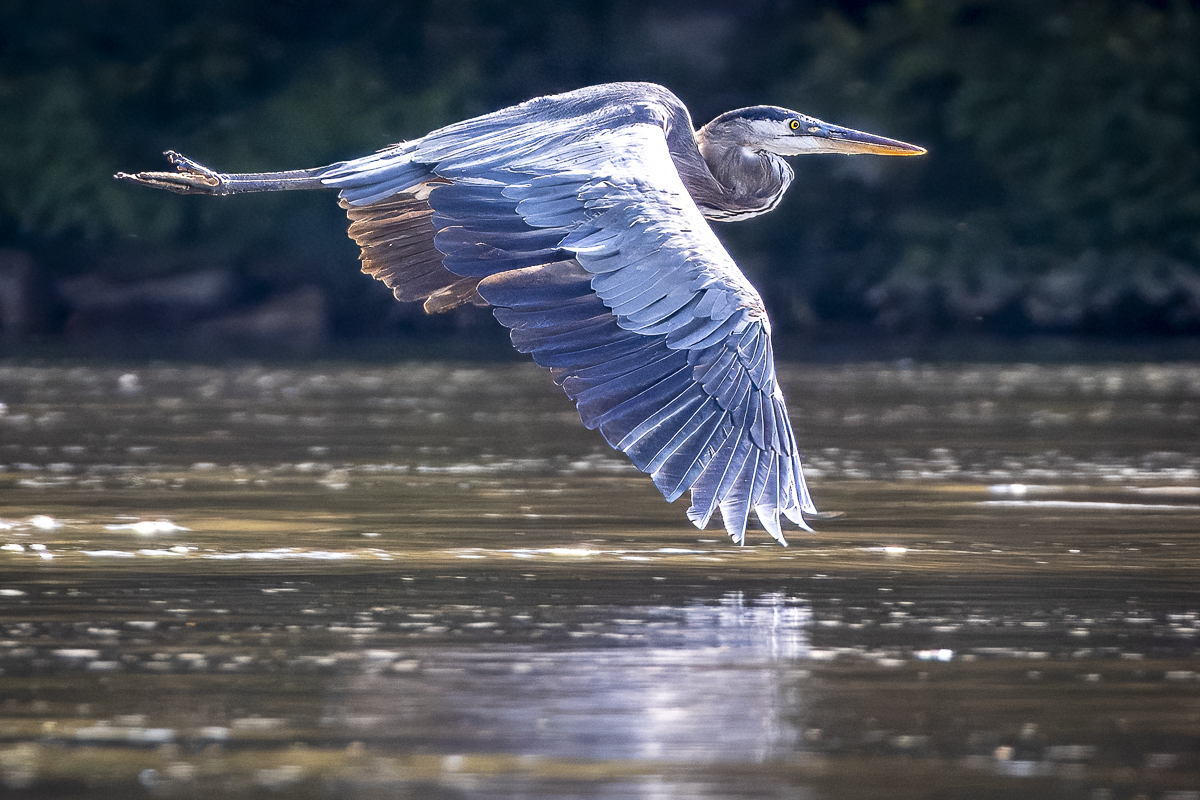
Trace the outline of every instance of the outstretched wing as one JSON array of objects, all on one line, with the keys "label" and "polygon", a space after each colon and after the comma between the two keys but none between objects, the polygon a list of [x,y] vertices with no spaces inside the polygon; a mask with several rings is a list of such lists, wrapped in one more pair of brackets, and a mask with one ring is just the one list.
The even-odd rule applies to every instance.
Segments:
[{"label": "outstretched wing", "polygon": [[[626,84],[610,99],[572,94],[542,99],[450,127],[396,148],[331,168],[322,180],[341,189],[342,202],[381,239],[402,236],[413,221],[388,223],[387,215],[425,193],[442,274],[422,266],[420,276],[477,293],[510,330],[514,346],[548,369],[577,405],[583,421],[650,475],[669,501],[691,490],[690,519],[702,529],[717,508],[732,539],[742,543],[750,509],[781,544],[780,515],[805,528],[803,513],[816,513],[802,475],[800,457],[774,371],[769,324],[760,297],[738,269],[700,213],[681,180],[672,155],[684,130],[690,143],[691,125],[682,104],[660,88]],[[431,260],[414,238],[405,246]]]}]

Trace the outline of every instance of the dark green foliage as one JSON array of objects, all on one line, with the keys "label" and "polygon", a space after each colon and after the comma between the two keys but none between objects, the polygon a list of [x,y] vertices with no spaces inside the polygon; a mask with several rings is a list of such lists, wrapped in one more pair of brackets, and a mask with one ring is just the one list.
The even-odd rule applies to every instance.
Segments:
[{"label": "dark green foliage", "polygon": [[[1049,2],[1030,0],[914,0],[870,7],[862,26],[832,14],[804,32],[812,54],[782,91],[828,99],[831,116],[853,119],[856,114],[889,121],[890,133],[910,136],[931,148],[917,192],[898,169],[865,193],[871,202],[864,206],[841,185],[841,211],[818,226],[832,241],[857,213],[866,217],[857,234],[862,266],[854,267],[855,247],[821,243],[813,257],[830,259],[833,291],[846,289],[844,273],[869,277],[868,303],[897,323],[928,324],[930,313],[953,319],[981,318],[1011,322],[1014,311],[1033,326],[1071,328],[1200,329],[1200,15],[1187,3]],[[1123,304],[1157,310],[1156,319],[1132,319]],[[878,250],[887,242],[892,259],[881,263]],[[820,211],[808,204],[805,219],[821,219]]]},{"label": "dark green foliage", "polygon": [[145,277],[216,264],[272,287],[311,282],[323,287],[340,318],[349,319],[367,291],[335,204],[307,194],[206,199],[172,197],[116,183],[114,171],[162,168],[161,151],[171,147],[228,172],[285,169],[328,163],[532,96],[610,80],[653,80],[669,86],[689,104],[699,123],[732,107],[769,102],[930,147],[925,159],[821,157],[798,161],[793,193],[773,215],[720,230],[785,327],[828,319],[874,320],[904,328],[972,324],[1000,328],[1200,330],[1200,14],[1189,2],[959,0],[835,3],[668,3],[463,0],[324,2],[65,0],[56,3],[8,1],[0,5],[0,246],[29,250],[58,276],[99,271],[115,276]]}]

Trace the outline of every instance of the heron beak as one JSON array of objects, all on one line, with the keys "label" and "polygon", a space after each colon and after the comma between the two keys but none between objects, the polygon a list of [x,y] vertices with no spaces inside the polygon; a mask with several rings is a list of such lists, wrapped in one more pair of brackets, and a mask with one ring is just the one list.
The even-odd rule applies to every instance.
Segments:
[{"label": "heron beak", "polygon": [[808,134],[819,142],[816,151],[850,154],[872,154],[894,156],[913,156],[926,154],[927,150],[919,146],[869,133],[821,122],[817,131],[809,131]]},{"label": "heron beak", "polygon": [[784,146],[794,155],[816,153],[866,154],[897,156],[912,156],[925,154],[927,150],[922,147],[876,135],[811,119],[807,127],[801,127]]}]

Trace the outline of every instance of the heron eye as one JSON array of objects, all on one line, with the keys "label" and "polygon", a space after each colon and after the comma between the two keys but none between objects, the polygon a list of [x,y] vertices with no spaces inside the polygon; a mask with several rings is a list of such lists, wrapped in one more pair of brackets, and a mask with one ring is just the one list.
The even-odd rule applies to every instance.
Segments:
[{"label": "heron eye", "polygon": [[799,129],[801,123],[796,119],[792,119],[789,124],[790,129],[794,131]]}]

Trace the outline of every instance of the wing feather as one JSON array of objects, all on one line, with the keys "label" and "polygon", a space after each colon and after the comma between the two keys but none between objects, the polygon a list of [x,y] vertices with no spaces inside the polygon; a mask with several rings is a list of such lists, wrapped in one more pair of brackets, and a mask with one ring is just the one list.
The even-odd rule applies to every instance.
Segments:
[{"label": "wing feather", "polygon": [[[722,414],[716,404],[696,386],[691,390],[700,401],[689,416],[677,426],[666,427],[665,433],[670,433],[670,438],[660,447],[658,452],[647,465],[646,470],[654,475],[656,484],[662,489],[664,485],[670,485],[675,473],[663,471],[666,464],[679,453],[695,458],[696,453],[695,448],[700,442],[692,442],[696,434],[711,428],[712,424],[719,421]],[[671,427],[676,428],[671,434]],[[669,496],[670,492],[663,492]]]},{"label": "wing feather", "polygon": [[670,373],[657,382],[606,409],[595,408],[597,404],[593,403],[592,414],[606,439],[615,447],[628,433],[632,428],[693,387],[685,366]]},{"label": "wing feather", "polygon": [[[698,385],[689,384],[683,393],[651,414],[617,442],[616,447],[628,453],[634,446],[646,447],[650,443],[658,442],[652,454],[657,455],[682,428],[709,398]],[[684,418],[671,425],[671,418],[683,414]]]},{"label": "wing feather", "polygon": [[475,290],[475,282],[463,283],[462,276],[448,270],[442,263],[443,255],[434,245],[435,230],[432,221],[432,212],[427,203],[411,195],[400,194],[370,206],[351,206],[346,201],[342,202],[351,221],[348,232],[361,249],[362,271],[381,281],[390,288],[397,299],[403,301],[427,301],[433,294],[440,297],[433,308],[426,306],[429,311],[447,310],[463,303],[487,305]]},{"label": "wing feather", "polygon": [[720,445],[728,434],[724,431],[728,418],[727,413],[713,413],[686,441],[682,442],[669,459],[664,462],[655,476],[656,485],[670,501],[674,501],[693,485],[715,456]]}]

